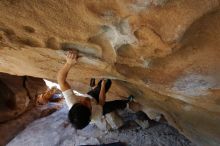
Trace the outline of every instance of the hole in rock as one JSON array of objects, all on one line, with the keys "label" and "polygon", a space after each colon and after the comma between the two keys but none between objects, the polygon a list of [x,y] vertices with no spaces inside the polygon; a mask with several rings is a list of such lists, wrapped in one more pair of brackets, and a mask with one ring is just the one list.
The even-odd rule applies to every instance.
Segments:
[{"label": "hole in rock", "polygon": [[[57,83],[44,79],[44,80],[46,84],[50,89],[55,88],[59,89],[60,91],[60,87]],[[82,97],[83,94],[75,90],[72,91],[75,93],[75,94],[80,96],[81,95]]]},{"label": "hole in rock", "polygon": [[60,89],[59,85],[57,83],[44,79],[43,79],[46,84],[50,89],[54,87],[58,88],[59,89]]},{"label": "hole in rock", "polygon": [[[43,79],[49,89],[43,94],[42,94],[39,96],[38,97],[37,102],[40,104],[45,104],[49,102],[59,102],[63,100],[63,96],[61,90],[60,91],[60,87],[57,83],[44,79]],[[83,94],[75,90],[73,90],[74,94],[76,94],[78,96],[83,96]]]}]

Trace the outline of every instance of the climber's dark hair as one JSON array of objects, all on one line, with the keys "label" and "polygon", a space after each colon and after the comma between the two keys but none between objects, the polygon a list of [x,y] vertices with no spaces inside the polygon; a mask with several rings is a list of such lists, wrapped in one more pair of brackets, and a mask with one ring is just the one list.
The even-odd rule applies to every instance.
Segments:
[{"label": "climber's dark hair", "polygon": [[77,103],[73,105],[70,110],[68,114],[69,121],[70,121],[73,126],[77,129],[82,129],[87,126],[90,122],[91,112],[89,108],[85,106],[80,103]]}]

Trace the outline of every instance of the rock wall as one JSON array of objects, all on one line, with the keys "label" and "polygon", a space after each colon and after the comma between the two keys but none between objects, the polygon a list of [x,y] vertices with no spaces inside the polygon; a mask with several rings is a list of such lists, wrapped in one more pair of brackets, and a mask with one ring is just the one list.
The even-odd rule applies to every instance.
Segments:
[{"label": "rock wall", "polygon": [[38,78],[28,77],[24,77],[14,76],[6,74],[1,73],[0,76],[0,123],[4,123],[17,117],[22,114],[29,109],[31,109],[34,105],[35,107],[36,96],[44,92],[47,88],[47,87],[43,80]]},{"label": "rock wall", "polygon": [[[92,77],[98,78],[107,77],[115,80],[115,92],[119,93],[134,94],[146,113],[153,118],[159,114],[163,114],[170,123],[194,142],[200,145],[220,145],[220,128],[219,124],[220,120],[220,97],[220,70],[219,66],[220,58],[219,48],[220,44],[220,17],[219,0],[180,0],[176,1],[172,0],[105,0],[101,1],[93,0],[54,1],[50,0],[27,1],[17,0],[1,0],[0,5],[0,72],[10,73],[16,75],[25,75],[56,80],[56,74],[58,70],[65,62],[64,56],[67,48],[76,48],[80,53],[80,57],[77,64],[72,68],[68,77],[70,81],[77,87],[81,83],[86,83]],[[79,90],[86,91],[85,87]]]}]

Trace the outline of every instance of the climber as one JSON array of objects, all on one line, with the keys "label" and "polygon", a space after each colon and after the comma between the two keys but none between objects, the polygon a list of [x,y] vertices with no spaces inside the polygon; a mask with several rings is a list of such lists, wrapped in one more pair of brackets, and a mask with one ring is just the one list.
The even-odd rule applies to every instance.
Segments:
[{"label": "climber", "polygon": [[101,121],[104,119],[104,115],[118,109],[124,109],[127,105],[128,102],[133,100],[133,96],[132,95],[127,98],[129,99],[123,100],[117,100],[113,101],[105,102],[106,96],[106,94],[110,88],[112,83],[110,79],[104,79],[100,80],[96,87],[94,87],[95,80],[96,79],[92,79],[89,86],[93,86],[90,91],[86,94],[81,95],[79,96],[73,93],[71,87],[66,80],[69,71],[72,65],[76,64],[77,63],[78,53],[77,51],[69,51],[67,55],[66,56],[66,63],[58,73],[57,78],[58,84],[59,84],[69,110],[68,116],[69,120],[76,129],[82,129],[87,126],[90,122],[92,120],[97,121]]}]

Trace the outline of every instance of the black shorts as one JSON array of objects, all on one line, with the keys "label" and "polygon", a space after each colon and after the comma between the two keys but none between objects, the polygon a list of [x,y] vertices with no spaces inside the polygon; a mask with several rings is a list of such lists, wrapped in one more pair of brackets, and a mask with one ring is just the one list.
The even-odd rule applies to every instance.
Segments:
[{"label": "black shorts", "polygon": [[[116,100],[112,101],[106,102],[105,103],[103,107],[103,115],[107,114],[108,113],[112,112],[119,109],[124,109],[129,101],[130,100]],[[92,97],[96,99],[97,103],[99,103],[99,95],[101,88],[101,81],[102,83],[101,79],[98,84],[95,89],[90,90],[87,94],[92,96]],[[109,78],[106,82],[105,91],[106,94],[108,92],[110,88],[112,83],[110,79]]]},{"label": "black shorts", "polygon": [[[99,103],[99,92],[100,94],[102,80],[101,79],[98,83],[98,84],[94,89],[90,90],[87,94],[92,96],[92,97],[96,99],[97,103]],[[105,87],[105,93],[107,93],[108,92],[110,88],[112,83],[110,79],[107,79]]]}]

